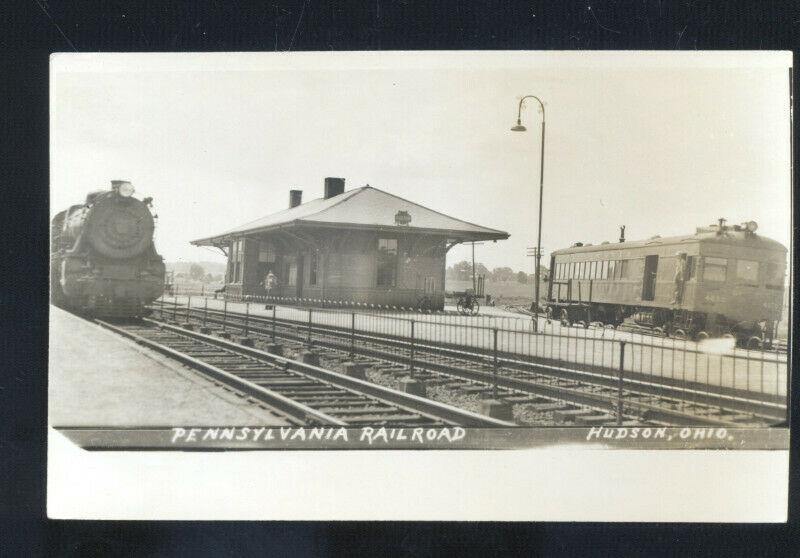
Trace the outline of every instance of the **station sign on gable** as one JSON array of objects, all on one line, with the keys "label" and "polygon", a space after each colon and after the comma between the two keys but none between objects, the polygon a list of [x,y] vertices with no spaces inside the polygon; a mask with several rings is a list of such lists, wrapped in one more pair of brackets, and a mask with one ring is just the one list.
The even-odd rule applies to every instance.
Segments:
[{"label": "station sign on gable", "polygon": [[412,219],[408,211],[399,210],[395,215],[395,221],[396,225],[402,226],[406,226],[410,224]]}]

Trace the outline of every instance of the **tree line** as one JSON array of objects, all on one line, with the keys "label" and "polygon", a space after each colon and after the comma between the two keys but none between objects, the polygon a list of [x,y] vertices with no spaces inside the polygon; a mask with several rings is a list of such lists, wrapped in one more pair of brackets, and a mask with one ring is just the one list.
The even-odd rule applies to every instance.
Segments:
[{"label": "tree line", "polygon": [[[508,282],[515,281],[522,284],[534,283],[535,275],[524,271],[515,271],[509,267],[496,267],[490,270],[482,263],[476,261],[475,268],[475,272],[476,276],[484,276],[487,281],[500,282]],[[472,262],[465,260],[459,262],[446,268],[446,279],[466,281],[472,279]],[[541,266],[541,271],[542,277],[546,277],[548,273],[546,266]]]}]

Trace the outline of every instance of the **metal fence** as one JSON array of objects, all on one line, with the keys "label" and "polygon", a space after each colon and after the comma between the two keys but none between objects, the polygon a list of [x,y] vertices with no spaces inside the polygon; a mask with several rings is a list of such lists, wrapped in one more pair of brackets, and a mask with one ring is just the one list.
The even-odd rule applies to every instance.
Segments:
[{"label": "metal fence", "polygon": [[245,314],[262,323],[292,324],[313,343],[316,336],[334,333],[353,342],[380,338],[389,351],[420,354],[423,349],[437,348],[482,358],[488,362],[501,360],[501,370],[531,364],[606,375],[622,373],[628,378],[680,387],[690,392],[722,394],[784,405],[787,400],[788,374],[788,354],[781,351],[736,348],[732,339],[711,339],[700,342],[661,337],[603,327],[568,327],[545,318],[521,315],[497,308],[485,308],[480,315],[462,315],[450,308],[436,312],[424,312],[409,308],[347,303],[343,301],[266,297],[231,297],[219,292],[210,297],[205,293],[184,292],[165,296],[167,306],[164,312],[168,315],[173,303],[199,311]]}]

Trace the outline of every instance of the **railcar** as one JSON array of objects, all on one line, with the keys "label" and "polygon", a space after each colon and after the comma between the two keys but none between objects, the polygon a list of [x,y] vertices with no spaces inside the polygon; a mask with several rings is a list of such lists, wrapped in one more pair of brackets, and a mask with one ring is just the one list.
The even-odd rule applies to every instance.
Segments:
[{"label": "railcar", "polygon": [[54,304],[94,316],[117,317],[144,316],[146,306],[163,294],[165,269],[162,257],[156,251],[153,240],[155,224],[151,210],[152,198],[138,199],[133,197],[134,189],[130,182],[113,180],[110,190],[96,191],[88,194],[83,204],[74,205],[55,215],[51,222],[50,279],[51,299]]},{"label": "railcar", "polygon": [[756,234],[757,224],[751,221],[741,225],[728,226],[721,218],[716,225],[697,228],[695,234],[665,238],[657,236],[642,241],[624,242],[624,228],[619,242],[592,245],[577,243],[572,247],[552,252],[550,264],[551,273],[546,304],[549,315],[567,325],[584,325],[597,321],[615,327],[627,322],[652,330],[656,333],[681,338],[734,337],[740,345],[754,347],[771,344],[783,307],[787,249],[780,243]]}]

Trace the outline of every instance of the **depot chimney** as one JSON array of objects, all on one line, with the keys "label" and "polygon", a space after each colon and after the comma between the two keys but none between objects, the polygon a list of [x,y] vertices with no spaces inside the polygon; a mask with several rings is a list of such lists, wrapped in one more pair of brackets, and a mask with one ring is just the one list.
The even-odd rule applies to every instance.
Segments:
[{"label": "depot chimney", "polygon": [[345,178],[326,177],[324,180],[324,198],[327,199],[338,195],[344,192]]},{"label": "depot chimney", "polygon": [[302,190],[293,189],[289,191],[290,197],[290,201],[289,208],[293,208],[301,205],[302,201]]}]

